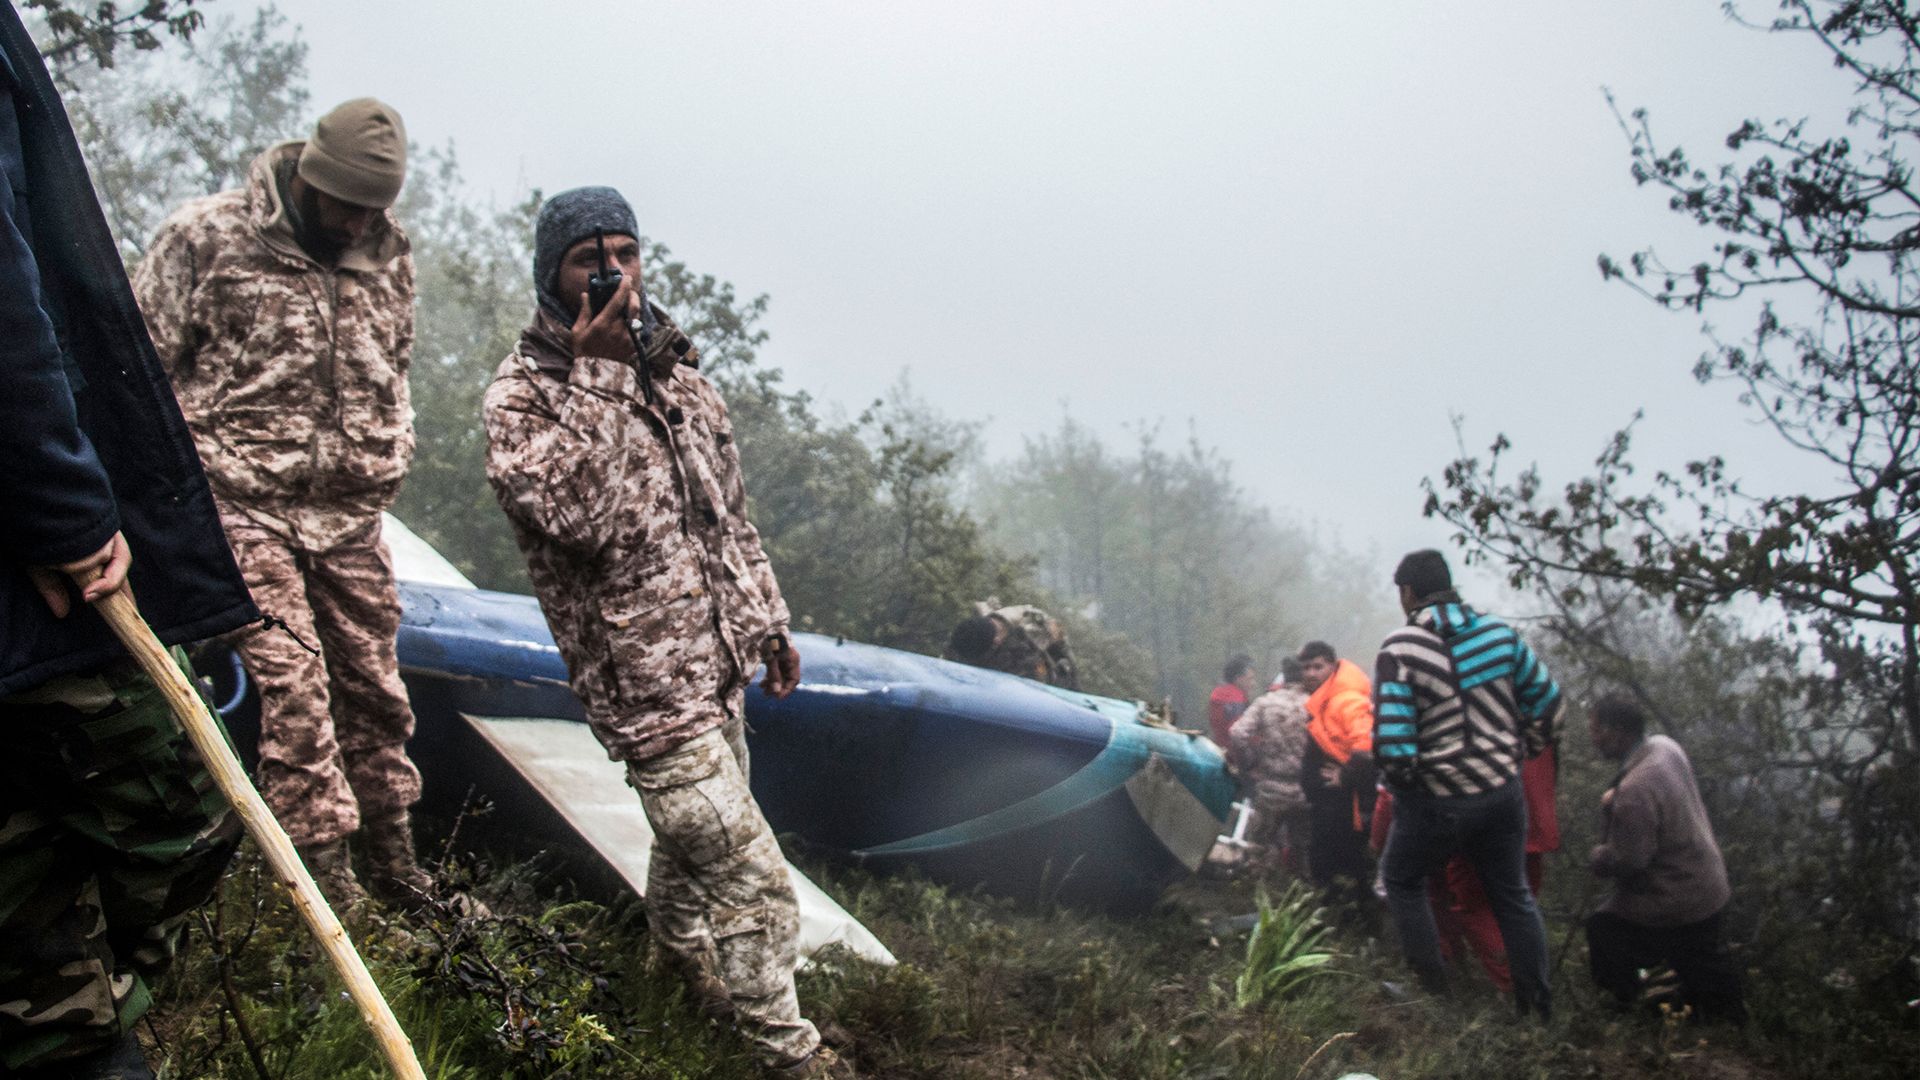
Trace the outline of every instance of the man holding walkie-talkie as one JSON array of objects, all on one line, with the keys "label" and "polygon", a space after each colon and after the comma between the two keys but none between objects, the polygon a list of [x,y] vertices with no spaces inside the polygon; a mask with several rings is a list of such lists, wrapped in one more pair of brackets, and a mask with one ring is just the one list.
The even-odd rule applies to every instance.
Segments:
[{"label": "man holding walkie-talkie", "polygon": [[734,1020],[770,1066],[785,1075],[819,1077],[852,1075],[800,1014],[794,987],[799,912],[780,848],[749,790],[743,727],[744,688],[764,662],[766,692],[782,698],[800,682],[800,661],[787,633],[788,611],[756,530],[746,517],[745,493],[727,409],[714,387],[697,371],[698,351],[667,315],[645,301],[638,227],[629,204],[610,187],[566,191],[545,202],[536,224],[534,278],[538,307],[516,350],[500,366],[484,400],[489,478],[527,559],[530,578],[595,734],[613,759],[624,763],[655,833],[646,897],[650,930],[705,1012]]}]

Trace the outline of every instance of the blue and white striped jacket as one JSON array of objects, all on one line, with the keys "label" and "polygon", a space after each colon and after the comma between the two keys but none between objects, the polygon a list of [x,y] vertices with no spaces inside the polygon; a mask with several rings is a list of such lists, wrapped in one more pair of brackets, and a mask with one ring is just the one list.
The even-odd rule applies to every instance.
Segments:
[{"label": "blue and white striped jacket", "polygon": [[1401,790],[1422,790],[1438,796],[1467,796],[1499,788],[1517,776],[1522,762],[1542,751],[1552,739],[1562,706],[1561,692],[1535,654],[1507,624],[1451,598],[1414,611],[1407,626],[1386,638],[1376,661],[1374,756],[1390,785]]}]

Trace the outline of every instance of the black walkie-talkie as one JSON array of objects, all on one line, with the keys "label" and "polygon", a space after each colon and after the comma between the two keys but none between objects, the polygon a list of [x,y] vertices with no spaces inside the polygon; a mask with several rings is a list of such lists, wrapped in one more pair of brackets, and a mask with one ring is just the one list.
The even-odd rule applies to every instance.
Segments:
[{"label": "black walkie-talkie", "polygon": [[[652,375],[645,358],[650,345],[654,323],[650,305],[646,298],[643,285],[636,279],[636,292],[639,296],[642,316],[628,321],[628,329],[633,341],[637,359],[636,368],[642,383],[644,401],[651,406],[653,399]],[[598,315],[618,292],[623,276],[620,270],[609,262],[606,251],[604,230],[595,230],[599,262],[598,272],[589,277],[588,298],[591,315]]]},{"label": "black walkie-talkie", "polygon": [[623,276],[620,270],[608,262],[603,230],[596,232],[599,263],[598,272],[589,277],[588,292],[590,315],[597,315],[612,299],[617,292]]}]

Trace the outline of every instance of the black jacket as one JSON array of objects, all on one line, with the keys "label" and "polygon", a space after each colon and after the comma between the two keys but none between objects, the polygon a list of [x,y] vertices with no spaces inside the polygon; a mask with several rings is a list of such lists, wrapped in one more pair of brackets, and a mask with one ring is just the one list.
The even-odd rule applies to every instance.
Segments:
[{"label": "black jacket", "polygon": [[17,692],[60,674],[92,668],[122,652],[101,619],[87,610],[54,620],[24,571],[27,566],[70,562],[100,549],[118,529],[125,532],[134,558],[130,581],[141,610],[165,643],[174,644],[212,636],[259,618],[224,537],[198,458],[150,341],[61,103],[33,42],[10,4],[0,18],[0,209],[0,511],[0,695]]}]

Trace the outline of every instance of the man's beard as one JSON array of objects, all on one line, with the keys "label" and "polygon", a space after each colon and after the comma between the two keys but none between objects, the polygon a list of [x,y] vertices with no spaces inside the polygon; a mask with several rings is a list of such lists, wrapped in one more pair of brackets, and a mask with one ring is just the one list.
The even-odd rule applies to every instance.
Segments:
[{"label": "man's beard", "polygon": [[332,265],[351,242],[351,238],[340,233],[324,230],[319,226],[320,214],[317,191],[308,185],[300,196],[295,240],[315,261],[325,265]]}]

